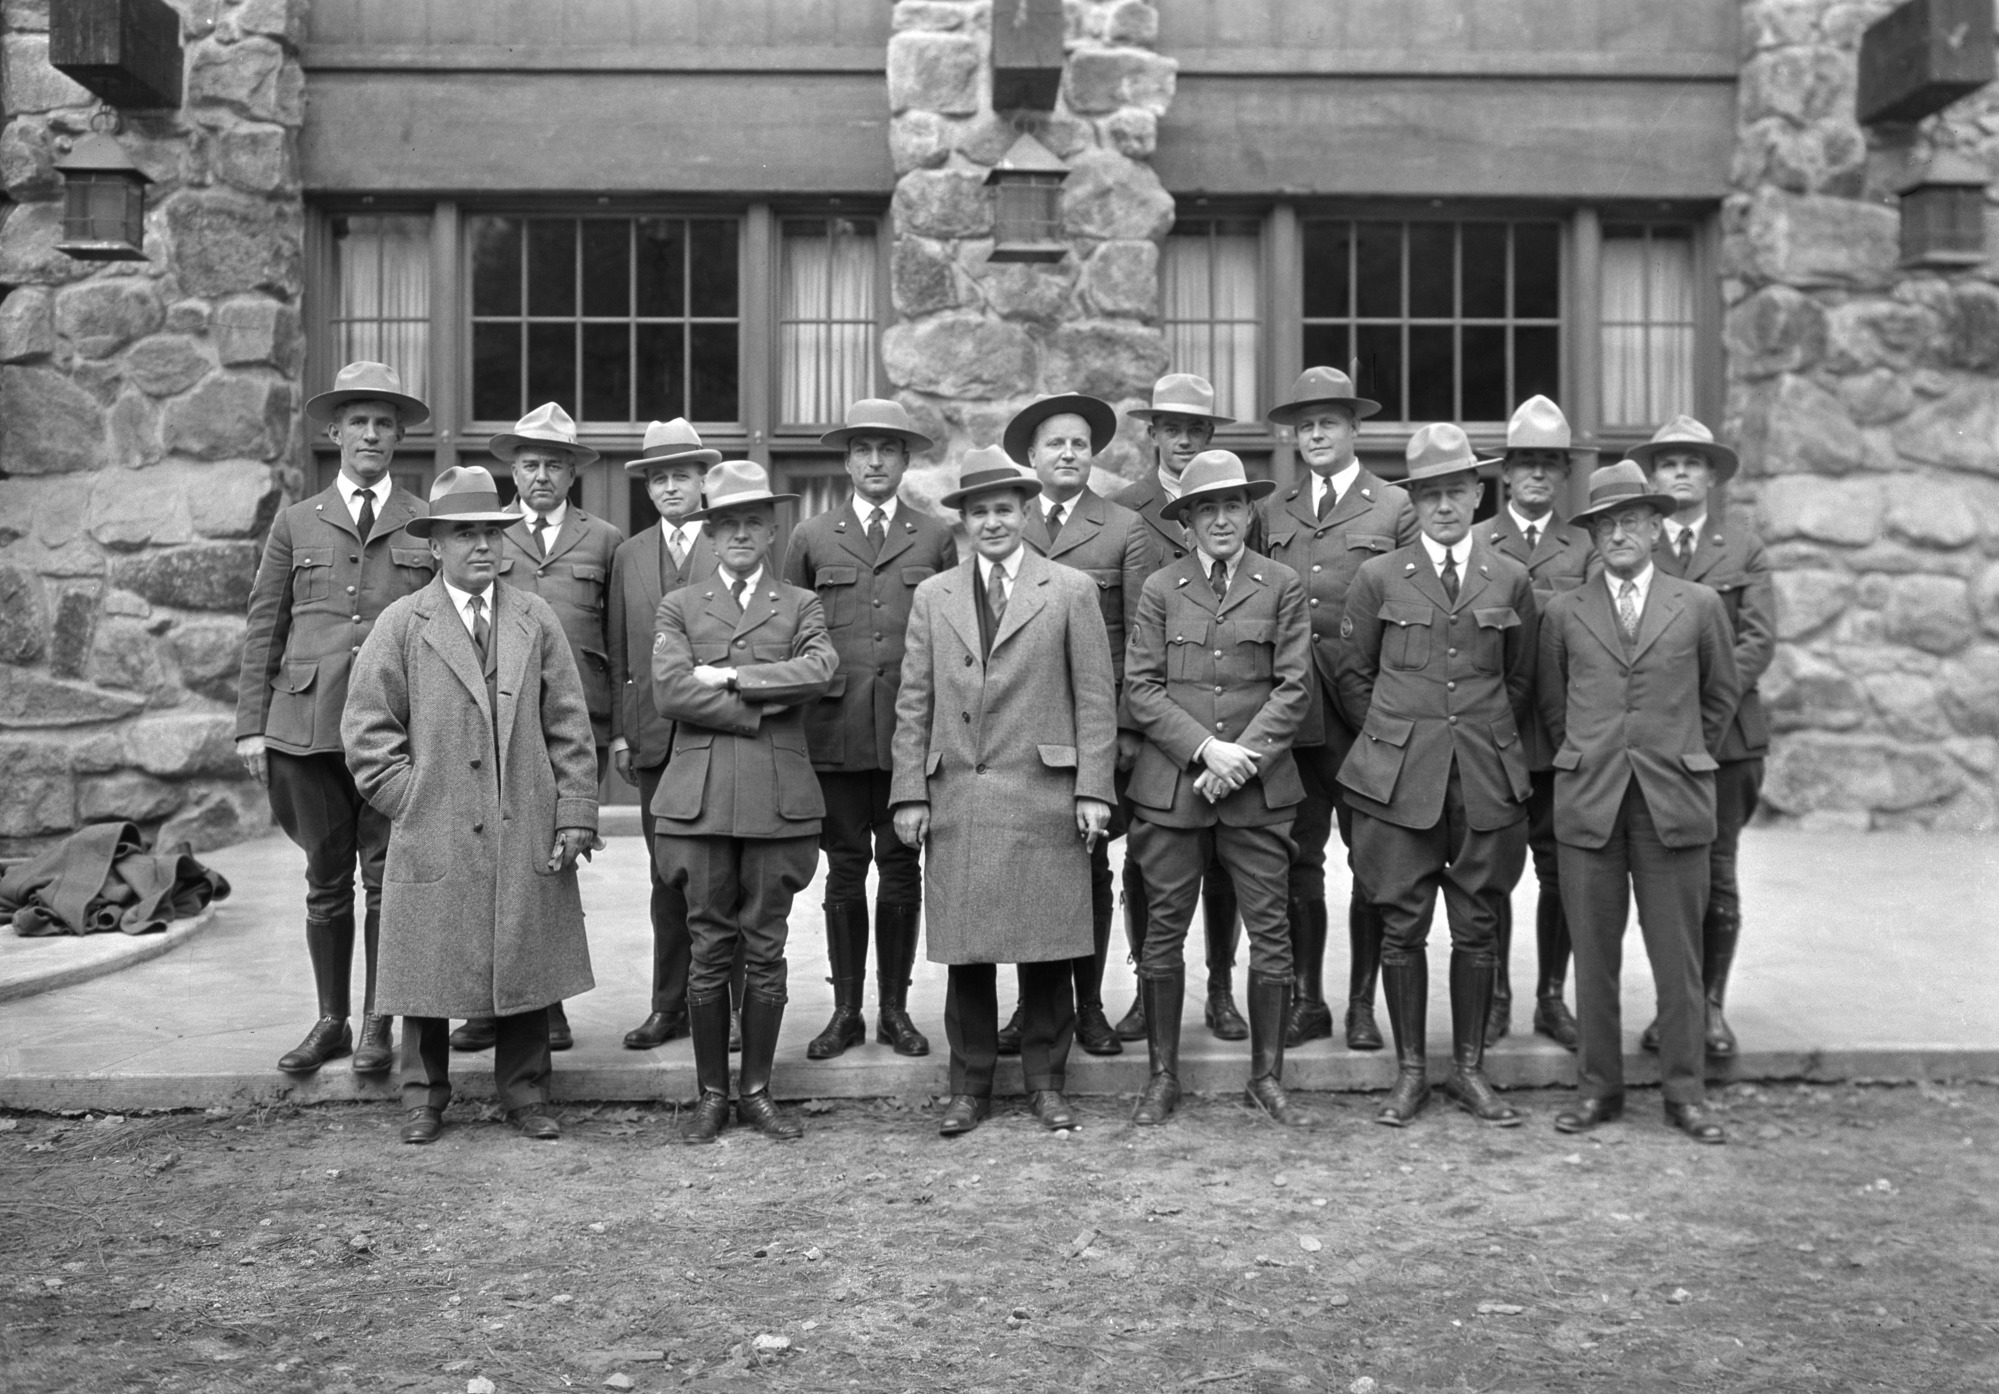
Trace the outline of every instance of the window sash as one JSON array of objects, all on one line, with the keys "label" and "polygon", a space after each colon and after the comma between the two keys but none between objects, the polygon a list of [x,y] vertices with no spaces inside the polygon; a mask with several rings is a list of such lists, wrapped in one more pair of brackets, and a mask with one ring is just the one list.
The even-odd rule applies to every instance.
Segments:
[{"label": "window sash", "polygon": [[833,217],[808,219],[789,217],[781,220],[781,269],[777,321],[778,420],[781,430],[826,429],[843,420],[849,403],[875,394],[879,325],[877,275],[879,255],[876,220]]},{"label": "window sash", "polygon": [[1263,274],[1261,229],[1256,223],[1239,219],[1180,220],[1165,241],[1160,268],[1161,322],[1171,371],[1199,374],[1216,387],[1218,411],[1253,418],[1262,399]]},{"label": "window sash", "polygon": [[1602,417],[1608,427],[1648,428],[1680,412],[1696,412],[1696,352],[1699,333],[1694,229],[1684,224],[1614,224],[1605,227],[1600,257],[1600,317]]},{"label": "window sash", "polygon": [[338,363],[377,361],[396,368],[408,393],[425,399],[429,385],[431,217],[426,214],[354,215],[336,219],[332,231],[332,312],[326,318]]}]

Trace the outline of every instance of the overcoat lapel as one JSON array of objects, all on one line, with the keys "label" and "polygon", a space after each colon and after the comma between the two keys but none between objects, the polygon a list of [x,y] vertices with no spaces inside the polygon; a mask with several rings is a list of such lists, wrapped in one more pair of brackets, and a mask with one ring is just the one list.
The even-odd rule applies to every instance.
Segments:
[{"label": "overcoat lapel", "polygon": [[956,632],[970,653],[977,655],[981,648],[978,617],[976,609],[977,556],[975,552],[950,574],[951,579],[944,584],[945,599],[940,607],[941,613]]},{"label": "overcoat lapel", "polygon": [[499,647],[496,654],[497,686],[500,710],[496,718],[497,742],[500,770],[507,770],[519,699],[526,673],[530,648],[535,645],[535,632],[518,594],[508,594],[507,586],[493,586],[496,616],[492,632]]},{"label": "overcoat lapel", "polygon": [[1001,618],[993,639],[993,652],[997,652],[1010,636],[1018,631],[1046,606],[1046,599],[1042,592],[1049,582],[1049,563],[1030,549],[1023,557],[1014,588],[1007,600],[1006,612]]},{"label": "overcoat lapel", "polygon": [[425,641],[444,661],[447,667],[472,696],[490,723],[494,718],[479,657],[464,623],[451,601],[440,576],[425,593],[423,637]]}]

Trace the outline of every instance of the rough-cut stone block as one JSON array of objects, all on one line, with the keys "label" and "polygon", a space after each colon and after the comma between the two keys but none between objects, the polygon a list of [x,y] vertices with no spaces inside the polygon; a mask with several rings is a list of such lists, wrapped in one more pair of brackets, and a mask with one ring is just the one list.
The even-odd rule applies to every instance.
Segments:
[{"label": "rough-cut stone block", "polygon": [[1104,133],[1109,144],[1120,153],[1135,160],[1149,159],[1156,152],[1158,119],[1152,111],[1136,107],[1127,107],[1115,113],[1104,122]]},{"label": "rough-cut stone block", "polygon": [[48,112],[67,107],[88,107],[97,101],[88,90],[51,66],[48,59],[48,39],[44,34],[9,34],[0,45],[0,91],[4,91],[8,114]]},{"label": "rough-cut stone block", "polygon": [[1939,675],[1939,706],[1957,729],[1967,735],[1999,736],[1999,645],[1979,644],[1946,661]]},{"label": "rough-cut stone block", "polygon": [[1145,49],[1084,47],[1073,52],[1065,69],[1064,90],[1068,110],[1081,114],[1106,114],[1128,105],[1142,108],[1163,116],[1175,93],[1178,66],[1176,61]]},{"label": "rough-cut stone block", "polygon": [[251,193],[268,194],[293,189],[298,181],[289,134],[283,129],[272,125],[225,130],[215,136],[209,149],[213,171],[228,184]]},{"label": "rough-cut stone block", "polygon": [[1971,596],[1974,610],[1978,617],[1981,630],[1988,635],[1999,636],[1999,562],[1980,570],[1972,579]]},{"label": "rough-cut stone block", "polygon": [[9,122],[0,131],[0,187],[10,199],[27,202],[59,198],[63,185],[62,175],[54,168],[55,153],[50,146],[48,123],[38,116],[24,116]]},{"label": "rough-cut stone block", "polygon": [[1085,152],[1073,162],[1072,172],[1063,187],[1062,214],[1064,229],[1072,235],[1109,240],[1157,240],[1164,237],[1174,220],[1174,198],[1164,189],[1151,167],[1110,151]]},{"label": "rough-cut stone block", "polygon": [[1916,404],[1915,394],[1905,375],[1883,368],[1878,368],[1859,375],[1840,379],[1837,396],[1844,414],[1861,427],[1890,423],[1907,414]]},{"label": "rough-cut stone block", "polygon": [[952,313],[890,327],[883,336],[883,359],[888,378],[899,386],[948,398],[998,398],[1022,394],[1034,386],[1036,357],[1033,341],[1021,326],[992,320],[978,314]]},{"label": "rough-cut stone block", "polygon": [[1835,373],[1853,373],[1880,366],[1905,370],[1936,343],[1939,335],[1939,317],[1929,307],[1882,299],[1857,299],[1833,308],[1826,316],[1825,365]]},{"label": "rough-cut stone block", "polygon": [[139,341],[125,356],[124,365],[127,377],[145,393],[158,397],[173,396],[194,386],[216,366],[198,341],[183,335],[158,334]]},{"label": "rough-cut stone block", "polygon": [[1111,43],[1149,45],[1157,39],[1159,24],[1159,13],[1148,0],[1118,0],[1105,14],[1103,24],[1103,37]]},{"label": "rough-cut stone block", "polygon": [[1953,731],[1939,704],[1937,686],[1931,677],[1901,672],[1870,675],[1863,682],[1864,690],[1889,735],[1903,741],[1930,741],[1948,738]]},{"label": "rough-cut stone block", "polygon": [[1741,118],[1748,121],[1772,115],[1798,124],[1843,114],[1851,120],[1854,100],[1854,68],[1851,58],[1821,46],[1796,46],[1753,55],[1741,70]]},{"label": "rough-cut stone block", "polygon": [[1999,289],[1981,281],[1967,281],[1953,285],[1944,318],[1944,332],[1939,346],[1941,359],[1949,366],[1984,372],[1999,364]]},{"label": "rough-cut stone block", "polygon": [[63,832],[76,826],[76,790],[66,751],[61,745],[40,741],[0,740],[0,768],[6,771],[6,797],[0,800],[0,836],[27,837]]},{"label": "rough-cut stone block", "polygon": [[170,848],[184,842],[196,853],[234,845],[267,832],[271,824],[268,803],[256,786],[240,780],[232,783],[201,781],[189,789],[187,807],[161,825],[156,845]]},{"label": "rough-cut stone block", "polygon": [[1778,638],[1786,641],[1799,639],[1818,629],[1839,615],[1853,601],[1854,585],[1852,576],[1844,572],[1815,569],[1778,569],[1773,572],[1777,611]]},{"label": "rough-cut stone block", "polygon": [[1893,279],[1899,258],[1900,217],[1896,210],[1844,198],[1792,194],[1765,188],[1753,198],[1745,231],[1748,271],[1761,278],[1799,286],[1827,285],[1864,287],[1885,285]]},{"label": "rough-cut stone block", "polygon": [[57,249],[57,243],[62,240],[62,218],[60,202],[39,202],[17,205],[0,225],[0,285],[58,285],[89,276],[92,263],[76,261]]},{"label": "rough-cut stone block", "polygon": [[0,667],[0,727],[24,728],[73,726],[117,719],[134,714],[144,705],[143,699],[124,694],[110,693],[88,685],[63,681],[29,669]]},{"label": "rough-cut stone block", "polygon": [[1039,137],[1044,145],[1061,160],[1070,161],[1095,145],[1095,131],[1091,122],[1060,112],[1049,116],[1040,124]]},{"label": "rough-cut stone block", "polygon": [[1781,647],[1759,685],[1764,707],[1773,729],[1780,732],[1799,730],[1851,730],[1866,722],[1869,708],[1855,678],[1844,667],[1814,652],[1786,645]]},{"label": "rough-cut stone block", "polygon": [[978,110],[982,45],[971,35],[907,29],[890,38],[887,56],[888,89],[891,111],[899,113],[915,108],[951,115],[970,115]]},{"label": "rough-cut stone block", "polygon": [[280,501],[279,489],[268,466],[254,461],[229,461],[184,468],[184,489],[189,496],[191,518],[196,529],[207,537],[260,537],[267,530]]},{"label": "rough-cut stone block", "polygon": [[100,544],[114,551],[135,551],[148,545],[174,545],[192,541],[195,534],[190,515],[186,473],[162,468],[101,471],[92,484],[87,529]]},{"label": "rough-cut stone block", "polygon": [[1892,428],[1894,448],[1904,459],[1953,469],[1999,475],[1999,384],[1981,378],[1960,381],[1943,395],[1920,404]]},{"label": "rough-cut stone block", "polygon": [[1764,482],[1759,499],[1761,534],[1767,541],[1801,537],[1859,547],[1874,541],[1879,534],[1883,510],[1882,485],[1874,479],[1827,479],[1804,475],[1778,475]]},{"label": "rough-cut stone block", "polygon": [[143,621],[120,616],[106,616],[98,625],[85,671],[89,681],[102,688],[132,691],[156,700],[167,680],[156,642]]},{"label": "rough-cut stone block", "polygon": [[957,306],[961,302],[951,244],[912,237],[896,238],[891,261],[891,286],[893,303],[897,312],[905,318],[913,318]]},{"label": "rough-cut stone block", "polygon": [[259,295],[227,300],[214,311],[214,333],[222,362],[229,365],[269,364],[283,368],[294,358],[299,342],[298,312],[291,306]]},{"label": "rough-cut stone block", "polygon": [[168,405],[164,425],[164,440],[168,450],[208,460],[232,458],[270,459],[283,447],[289,435],[292,398],[288,385],[281,380],[248,374],[213,377],[192,392]]},{"label": "rough-cut stone block", "polygon": [[1074,309],[1072,295],[1079,273],[1073,257],[1059,263],[992,263],[982,259],[984,244],[973,244],[975,278],[988,308],[1004,317],[1052,323],[1070,316]]},{"label": "rough-cut stone block", "polygon": [[56,349],[49,291],[39,287],[23,286],[12,291],[0,304],[0,362],[19,363],[49,355]]},{"label": "rough-cut stone block", "polygon": [[165,778],[232,773],[239,767],[234,754],[233,717],[219,714],[178,714],[162,716],[148,716],[132,724],[123,735],[129,762],[146,773]]},{"label": "rough-cut stone block", "polygon": [[226,542],[188,546],[119,559],[112,564],[111,577],[115,585],[138,593],[152,603],[186,609],[238,612],[246,606],[261,549],[252,542]]},{"label": "rough-cut stone block", "polygon": [[900,175],[919,169],[936,168],[948,160],[952,146],[952,125],[933,112],[914,110],[897,115],[890,123],[889,146],[895,172]]},{"label": "rough-cut stone block", "polygon": [[109,414],[110,450],[112,461],[126,468],[138,468],[158,463],[163,455],[160,430],[161,414],[159,403],[135,388],[122,393]]},{"label": "rough-cut stone block", "polygon": [[957,170],[919,170],[900,177],[893,198],[893,217],[897,233],[944,238],[988,235],[992,225],[992,207],[982,174]]},{"label": "rough-cut stone block", "polygon": [[79,822],[116,821],[148,822],[166,817],[180,807],[185,799],[184,786],[168,783],[137,772],[127,771],[104,777],[88,778],[80,782],[77,793],[77,813]]},{"label": "rough-cut stone block", "polygon": [[33,573],[15,565],[0,564],[0,664],[23,665],[39,662],[46,651],[48,635],[46,598],[39,578]]},{"label": "rough-cut stone block", "polygon": [[98,597],[94,587],[73,587],[63,590],[57,597],[50,636],[49,657],[51,671],[58,677],[81,678],[89,654],[99,613]]},{"label": "rough-cut stone block", "polygon": [[1049,338],[1043,359],[1040,386],[1046,392],[1080,392],[1112,400],[1146,394],[1154,382],[1166,372],[1170,363],[1159,331],[1121,321],[1086,321],[1061,325]]},{"label": "rough-cut stone block", "polygon": [[166,648],[177,668],[181,685],[195,693],[233,706],[237,699],[240,657],[245,625],[240,619],[184,623],[173,629]]},{"label": "rough-cut stone block", "polygon": [[1157,243],[1149,241],[1105,242],[1093,252],[1083,267],[1081,286],[1098,315],[1156,318],[1159,304],[1159,260]]},{"label": "rough-cut stone block", "polygon": [[232,44],[246,36],[263,35],[277,40],[292,48],[303,42],[305,7],[292,0],[242,0],[220,16],[216,29],[217,37],[225,43]]},{"label": "rough-cut stone block", "polygon": [[1846,737],[1802,732],[1776,744],[1768,763],[1764,797],[1776,811],[1797,816],[1823,810],[1905,811],[1940,802],[1964,787],[1966,774],[1944,754],[1925,745],[1909,745],[1873,737]]},{"label": "rough-cut stone block", "polygon": [[892,16],[892,28],[897,31],[916,30],[955,31],[966,27],[971,17],[972,7],[954,0],[897,0]]},{"label": "rough-cut stone block", "polygon": [[1978,524],[1966,495],[1953,484],[1907,474],[1896,481],[1888,495],[1887,525],[1890,534],[1922,546],[1949,548],[1964,546],[1978,537]]},{"label": "rough-cut stone block", "polygon": [[165,329],[170,333],[199,336],[207,334],[212,316],[212,309],[208,302],[201,300],[180,300],[168,306]]},{"label": "rough-cut stone block", "polygon": [[133,277],[94,279],[58,291],[53,309],[56,332],[71,343],[77,353],[87,358],[106,358],[130,341],[155,332],[164,321],[164,308],[151,282]]},{"label": "rough-cut stone block", "polygon": [[1976,624],[1966,583],[1953,577],[1917,574],[1897,577],[1892,581],[1882,615],[1885,638],[1937,655],[1947,655],[1963,647],[1972,639]]},{"label": "rough-cut stone block", "polygon": [[1010,118],[985,110],[973,118],[953,123],[951,133],[953,147],[974,163],[987,166],[995,165],[1008,153],[1019,134]]},{"label": "rough-cut stone block", "polygon": [[299,282],[300,224],[298,215],[267,203],[254,202],[235,194],[182,192],[169,200],[165,208],[173,262],[183,290],[196,297],[215,297],[243,291],[268,290],[290,294]]},{"label": "rough-cut stone block", "polygon": [[1753,379],[1806,369],[1816,362],[1825,345],[1825,316],[1820,306],[1809,297],[1788,286],[1768,286],[1730,308],[1724,333],[1732,370],[1742,378]]},{"label": "rough-cut stone block", "polygon": [[187,69],[185,102],[189,106],[221,106],[249,119],[282,124],[297,124],[298,113],[290,108],[282,75],[286,58],[279,44],[266,38],[250,38],[230,46],[197,45]]},{"label": "rough-cut stone block", "polygon": [[61,371],[40,366],[0,366],[0,472],[18,475],[40,475],[95,470],[107,463],[104,417],[100,405]]}]

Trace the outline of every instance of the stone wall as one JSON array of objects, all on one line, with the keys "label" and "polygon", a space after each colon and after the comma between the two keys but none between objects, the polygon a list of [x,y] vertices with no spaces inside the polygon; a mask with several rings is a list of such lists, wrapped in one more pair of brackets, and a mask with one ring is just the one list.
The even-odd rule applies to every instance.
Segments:
[{"label": "stone wall", "polygon": [[127,114],[120,142],[149,177],[145,262],[83,263],[59,253],[61,180],[50,166],[86,126],[95,99],[47,65],[47,0],[3,0],[0,174],[10,200],[0,232],[0,655],[0,764],[11,776],[0,804],[0,852],[22,852],[86,822],[130,818],[203,849],[241,839],[267,824],[266,802],[233,760],[233,710],[245,607],[264,533],[283,493],[298,491],[302,208],[296,154],[303,82],[297,54],[305,0],[182,0],[185,97],[180,111]]},{"label": "stone wall", "polygon": [[[1158,124],[1173,95],[1177,64],[1151,51],[1159,16],[1148,0],[1067,0],[1067,59],[1056,110],[1031,120],[1030,129],[1070,167],[1061,207],[1072,254],[1059,264],[991,264],[992,212],[985,177],[1018,136],[1013,113],[994,112],[990,98],[991,0],[898,0],[888,58],[892,153],[898,180],[893,201],[892,290],[897,321],[883,336],[885,371],[914,418],[941,446],[910,474],[910,492],[929,501],[949,486],[965,448],[997,442],[1007,419],[1024,403],[1048,392],[1078,391],[1137,405],[1168,366],[1159,320],[1159,246],[1174,219],[1174,203],[1149,166]],[[1142,470],[1139,432],[1129,422],[1099,465],[1133,478]]]}]

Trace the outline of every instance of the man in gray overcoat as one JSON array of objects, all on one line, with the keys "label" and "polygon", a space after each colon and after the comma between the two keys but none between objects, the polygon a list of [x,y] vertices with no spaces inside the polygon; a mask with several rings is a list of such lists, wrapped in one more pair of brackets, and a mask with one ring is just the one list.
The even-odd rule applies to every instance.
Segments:
[{"label": "man in gray overcoat", "polygon": [[355,662],[341,728],[349,768],[362,795],[391,822],[385,869],[378,990],[384,1014],[405,1016],[401,1063],[408,1143],[434,1142],[450,1097],[448,1018],[494,1020],[496,1088],[512,1122],[531,1138],[555,1140],[560,1126],[545,1111],[550,1066],[548,1005],[593,988],[574,862],[595,840],[597,809],[594,742],[582,686],[562,626],[545,600],[497,582],[505,515],[490,472],[476,466],[447,469],[432,486],[429,514],[406,525],[427,542],[441,572],[434,584],[386,608]]},{"label": "man in gray overcoat", "polygon": [[1062,1093],[1075,1020],[1070,962],[1092,949],[1090,856],[1111,821],[1116,734],[1113,668],[1093,580],[1024,546],[1025,513],[1041,486],[995,447],[968,452],[957,489],[941,501],[962,510],[975,555],[918,587],[912,607],[898,701],[891,797],[897,834],[910,846],[924,846],[928,957],[949,967],[945,1015],[953,1092],[939,1130],[948,1137],[970,1132],[988,1114],[998,1054],[996,964],[1020,965],[1023,1067],[1032,1110],[1047,1129],[1071,1128],[1076,1120]]}]

